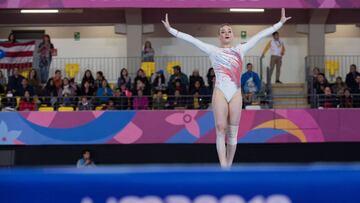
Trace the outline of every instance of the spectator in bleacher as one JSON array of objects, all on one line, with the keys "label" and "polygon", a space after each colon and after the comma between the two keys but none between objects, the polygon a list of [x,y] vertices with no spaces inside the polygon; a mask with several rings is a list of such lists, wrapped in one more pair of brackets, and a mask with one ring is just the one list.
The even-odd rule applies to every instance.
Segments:
[{"label": "spectator in bleacher", "polygon": [[343,82],[341,77],[337,77],[336,80],[335,84],[333,84],[332,88],[332,92],[337,95],[341,95],[339,94],[344,93],[345,88],[346,90],[346,86],[345,82]]},{"label": "spectator in bleacher", "polygon": [[323,73],[319,73],[318,75],[316,85],[315,83],[316,94],[324,94],[325,87],[328,87],[329,85],[329,84],[324,74]]},{"label": "spectator in bleacher", "polygon": [[39,57],[39,62],[40,78],[42,83],[46,83],[48,79],[49,75],[49,71],[52,59],[53,52],[54,48],[54,46],[51,42],[50,36],[46,34],[46,35],[43,36],[43,40],[42,41],[39,45],[38,49]]},{"label": "spectator in bleacher", "polygon": [[102,71],[98,71],[96,74],[96,78],[95,82],[94,86],[95,84],[95,89],[97,89],[101,87],[102,87],[102,81],[105,80],[106,80],[104,74],[103,76],[103,72]]},{"label": "spectator in bleacher", "polygon": [[346,88],[344,91],[344,95],[340,97],[340,108],[352,108],[354,107],[353,102],[353,98],[352,96],[349,88]]},{"label": "spectator in bleacher", "polygon": [[326,86],[324,89],[324,94],[319,96],[319,107],[324,108],[337,108],[338,102],[338,100],[336,96],[332,94],[331,88],[330,86]]},{"label": "spectator in bleacher", "polygon": [[158,70],[155,74],[155,78],[153,79],[152,86],[153,90],[158,91],[156,90],[160,90],[162,91],[166,90],[166,88],[164,72],[163,70]]},{"label": "spectator in bleacher", "polygon": [[105,79],[102,81],[101,88],[100,86],[97,90],[96,96],[101,98],[99,98],[99,101],[102,103],[107,103],[109,99],[109,97],[113,96],[113,94],[112,90],[109,86],[107,81]]},{"label": "spectator in bleacher", "polygon": [[118,81],[117,83],[119,89],[123,83],[124,84],[125,84],[127,88],[127,89],[131,89],[131,77],[130,77],[127,69],[126,68],[122,68],[120,72],[120,78],[119,76]]},{"label": "spectator in bleacher", "polygon": [[42,104],[49,106],[54,106],[57,102],[57,97],[61,95],[61,88],[58,90],[55,86],[53,79],[54,78],[50,78],[43,89],[41,95],[45,98],[42,98],[40,99]]},{"label": "spectator in bleacher", "polygon": [[94,90],[92,86],[91,88],[89,81],[85,81],[82,86],[81,88],[81,92],[80,95],[85,96],[90,96],[90,97],[94,96]]},{"label": "spectator in bleacher", "polygon": [[114,102],[112,98],[108,100],[106,104],[106,105],[103,106],[102,110],[109,110],[107,111],[112,110],[117,110],[117,109]]},{"label": "spectator in bleacher", "polygon": [[212,90],[214,86],[215,82],[215,77],[216,79],[215,73],[213,68],[211,68],[213,67],[209,68],[207,75],[207,80],[209,89]]},{"label": "spectator in bleacher", "polygon": [[8,81],[8,86],[7,90],[11,90],[13,93],[17,94],[17,92],[21,89],[22,85],[22,80],[25,78],[19,74],[19,72],[18,68],[14,68],[13,73],[14,74],[10,76],[8,80],[9,82]]},{"label": "spectator in bleacher", "polygon": [[208,90],[201,81],[198,80],[194,82],[193,88],[191,88],[189,93],[192,95],[196,93],[197,91],[201,96],[208,95]]},{"label": "spectator in bleacher", "polygon": [[155,53],[154,49],[153,49],[150,41],[146,41],[144,45],[144,47],[142,53],[142,62],[154,62],[154,57]]},{"label": "spectator in bleacher", "polygon": [[186,102],[186,98],[182,95],[181,96],[181,92],[179,90],[175,90],[174,95],[169,98],[169,107],[172,109],[182,109],[186,108],[187,104]]},{"label": "spectator in bleacher", "polygon": [[189,85],[189,90],[190,94],[192,92],[194,92],[194,89],[193,91],[196,80],[197,81],[201,82],[200,83],[200,85],[202,88],[205,84],[203,79],[200,75],[198,70],[194,70],[192,74],[191,76],[190,74],[189,80],[190,84]]},{"label": "spectator in bleacher", "polygon": [[173,67],[174,71],[174,74],[170,76],[170,78],[168,82],[168,87],[171,92],[175,91],[174,90],[176,81],[180,81],[182,88],[188,90],[189,84],[188,78],[185,74],[181,72],[181,67],[179,66],[175,66]]},{"label": "spectator in bleacher", "polygon": [[143,110],[148,109],[149,105],[149,102],[148,97],[143,95],[143,91],[142,90],[138,90],[137,95],[133,100],[133,108],[136,110]]},{"label": "spectator in bleacher", "polygon": [[35,69],[31,69],[28,75],[28,81],[29,85],[33,87],[34,91],[34,95],[39,95],[41,88],[41,84],[37,74],[37,71]]},{"label": "spectator in bleacher", "polygon": [[319,68],[318,67],[314,67],[312,73],[312,80],[314,84],[317,80],[318,75],[321,73]]},{"label": "spectator in bleacher", "polygon": [[15,94],[15,96],[24,96],[25,92],[28,91],[32,97],[33,95],[34,97],[34,90],[32,86],[30,85],[29,84],[28,79],[24,78],[21,83],[21,87],[20,88]]},{"label": "spectator in bleacher", "polygon": [[173,86],[171,94],[174,95],[175,91],[179,91],[181,95],[188,95],[188,92],[185,86],[182,84],[180,79],[176,79],[178,80],[175,80],[174,87]]},{"label": "spectator in bleacher", "polygon": [[16,99],[13,94],[11,90],[8,90],[7,94],[6,95],[6,96],[1,99],[2,109],[2,111],[15,111],[16,107]]},{"label": "spectator in bleacher", "polygon": [[69,97],[73,97],[76,96],[76,87],[73,87],[75,86],[70,84],[70,80],[69,79],[65,77],[63,80],[62,95],[64,96],[66,93]]},{"label": "spectator in bleacher", "polygon": [[21,111],[35,111],[36,107],[34,100],[30,97],[30,95],[29,91],[25,91],[24,96],[21,100],[19,104],[18,110]]},{"label": "spectator in bleacher", "polygon": [[92,89],[93,88],[95,87],[95,80],[92,74],[91,70],[87,69],[84,74],[82,79],[81,86],[84,86],[84,83],[87,82],[88,82],[88,83]]},{"label": "spectator in bleacher", "polygon": [[247,72],[243,73],[241,77],[241,86],[244,94],[251,94],[251,95],[255,94],[259,92],[261,88],[261,83],[259,75],[255,72],[253,70],[253,65],[250,63],[248,63],[246,67],[247,67]]},{"label": "spectator in bleacher", "polygon": [[357,68],[355,64],[352,64],[350,67],[350,72],[346,75],[346,79],[345,81],[348,88],[350,88],[352,93],[353,93],[358,89],[358,85],[356,83],[356,77],[360,75],[360,74],[357,70]]},{"label": "spectator in bleacher", "polygon": [[83,111],[89,111],[93,110],[93,107],[91,103],[91,100],[87,100],[89,99],[85,96],[84,96],[80,98],[82,99],[81,100],[78,105],[78,110]]},{"label": "spectator in bleacher", "polygon": [[7,84],[7,79],[4,75],[2,70],[0,70],[0,85],[1,85],[5,87]]},{"label": "spectator in bleacher", "polygon": [[166,107],[166,99],[165,99],[163,94],[161,90],[156,90],[154,95],[152,105],[152,109],[165,109]]},{"label": "spectator in bleacher", "polygon": [[131,107],[131,102],[132,92],[128,89],[127,89],[125,84],[123,84],[116,92],[115,90],[116,95],[114,95],[117,99],[118,100],[114,100],[117,105],[121,110],[130,109]]},{"label": "spectator in bleacher", "polygon": [[134,93],[136,96],[138,88],[138,87],[135,86],[139,86],[138,80],[139,82],[140,80],[143,84],[143,94],[146,95],[150,95],[151,93],[151,88],[148,78],[146,76],[145,72],[141,69],[140,68],[137,72],[137,75],[134,80],[134,87],[135,85],[134,91],[135,89]]},{"label": "spectator in bleacher", "polygon": [[61,89],[63,84],[61,71],[60,70],[56,70],[55,73],[55,75],[53,77],[53,83],[57,90],[60,90]]}]

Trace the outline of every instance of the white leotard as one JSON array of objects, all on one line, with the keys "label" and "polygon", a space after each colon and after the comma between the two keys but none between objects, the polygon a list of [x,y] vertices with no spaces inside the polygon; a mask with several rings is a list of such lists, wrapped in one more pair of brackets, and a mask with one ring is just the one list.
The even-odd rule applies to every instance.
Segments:
[{"label": "white leotard", "polygon": [[215,87],[222,91],[228,103],[230,101],[238,89],[242,87],[240,83],[243,64],[244,55],[252,48],[256,45],[258,41],[266,37],[281,28],[284,23],[280,22],[271,27],[264,30],[260,32],[251,38],[248,42],[244,44],[240,44],[235,47],[227,48],[220,48],[203,42],[195,38],[190,35],[180,32],[173,28],[169,28],[169,32],[176,37],[184,40],[189,42],[207,54],[209,57],[216,76],[216,80]]}]

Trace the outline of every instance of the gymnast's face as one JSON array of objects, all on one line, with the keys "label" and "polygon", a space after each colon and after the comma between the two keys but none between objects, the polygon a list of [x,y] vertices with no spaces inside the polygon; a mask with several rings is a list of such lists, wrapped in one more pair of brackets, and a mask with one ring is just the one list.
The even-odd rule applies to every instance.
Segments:
[{"label": "gymnast's face", "polygon": [[232,29],[229,25],[223,25],[225,26],[221,26],[219,30],[219,36],[220,42],[222,46],[226,46],[230,45],[234,37]]}]

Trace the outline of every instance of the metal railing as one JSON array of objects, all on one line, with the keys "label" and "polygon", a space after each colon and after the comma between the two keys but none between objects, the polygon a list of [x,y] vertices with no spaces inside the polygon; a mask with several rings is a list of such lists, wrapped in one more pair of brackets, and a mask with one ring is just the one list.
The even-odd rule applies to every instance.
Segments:
[{"label": "metal railing", "polygon": [[[53,111],[65,109],[65,111],[88,110],[160,110],[169,109],[167,110],[176,109],[207,109],[211,108],[212,95],[180,95],[182,96],[166,95],[158,96],[156,94],[149,96],[106,96],[102,97],[96,96],[66,96],[58,97],[36,96],[29,98],[24,106],[22,106],[22,101],[26,99],[23,97],[11,97],[1,96],[1,107],[2,111],[17,111],[36,110],[43,111],[40,109],[49,109]],[[259,93],[258,95],[254,95],[248,98],[244,94],[244,106],[250,105],[254,106],[258,106],[263,109],[269,108],[269,97]]]},{"label": "metal railing", "polygon": [[[141,65],[141,57],[82,57],[66,58],[54,57],[50,69],[50,75],[53,75],[56,69],[62,70],[64,73],[66,64],[79,64],[80,68],[79,72],[76,76],[76,81],[80,81],[84,73],[87,69],[91,70],[94,74],[98,71],[102,71],[109,82],[116,82],[120,74],[120,70],[123,68],[127,68],[131,77],[135,76],[137,71]],[[192,74],[193,70],[198,69],[201,76],[205,77],[211,65],[209,58],[206,56],[158,56],[154,58],[155,65],[157,70],[163,69],[166,77],[170,76],[169,75],[166,70],[167,66],[169,62],[178,62],[181,64],[182,72],[188,75]],[[246,71],[246,63],[252,63],[255,71],[259,73],[262,77],[262,64],[261,60],[259,56],[246,56],[243,65],[243,71]]]}]

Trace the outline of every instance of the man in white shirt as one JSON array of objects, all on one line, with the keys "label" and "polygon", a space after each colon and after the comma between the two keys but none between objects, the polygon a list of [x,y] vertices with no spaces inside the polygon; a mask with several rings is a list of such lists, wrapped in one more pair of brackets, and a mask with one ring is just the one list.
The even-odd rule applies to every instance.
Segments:
[{"label": "man in white shirt", "polygon": [[271,54],[270,67],[270,77],[271,79],[274,70],[275,64],[276,66],[276,83],[282,83],[280,80],[280,73],[282,62],[282,57],[284,56],[285,52],[285,47],[283,42],[279,37],[279,33],[277,32],[275,32],[272,34],[273,38],[267,45],[264,50],[262,54],[262,58],[263,58],[267,51],[270,49]]}]

